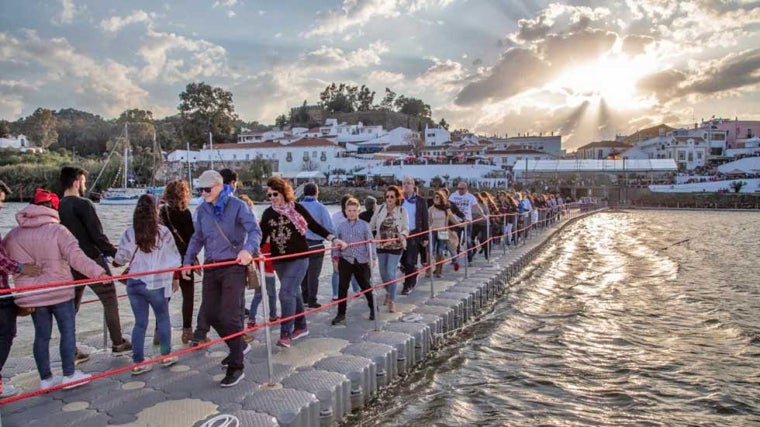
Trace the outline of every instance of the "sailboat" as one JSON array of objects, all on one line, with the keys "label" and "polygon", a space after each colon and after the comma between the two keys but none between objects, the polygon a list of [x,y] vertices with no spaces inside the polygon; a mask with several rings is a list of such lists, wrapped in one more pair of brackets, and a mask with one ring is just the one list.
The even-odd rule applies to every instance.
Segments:
[{"label": "sailboat", "polygon": [[122,179],[123,177],[122,187],[112,187],[107,189],[102,195],[100,200],[100,204],[105,205],[135,205],[142,194],[153,194],[159,196],[163,196],[164,187],[146,187],[141,188],[129,187],[129,150],[128,127],[125,122],[124,129],[125,140],[123,148],[123,162]]}]

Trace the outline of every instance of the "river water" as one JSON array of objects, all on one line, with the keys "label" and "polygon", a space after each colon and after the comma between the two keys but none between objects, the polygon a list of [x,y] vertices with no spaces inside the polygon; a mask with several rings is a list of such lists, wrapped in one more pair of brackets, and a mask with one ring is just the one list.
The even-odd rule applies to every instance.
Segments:
[{"label": "river water", "polygon": [[[571,224],[551,240],[541,255],[510,283],[510,290],[479,320],[449,338],[449,342],[406,378],[383,392],[373,405],[349,418],[347,425],[530,425],[760,425],[760,270],[758,236],[760,217],[757,213],[711,212],[638,211],[600,213]],[[131,207],[98,206],[106,233],[115,243],[131,220]],[[4,235],[15,222],[12,216],[23,204],[8,204],[0,213],[0,232]]]},{"label": "river water", "polygon": [[511,283],[510,290],[480,321],[465,329],[403,382],[386,391],[372,407],[349,420],[351,425],[429,425],[450,426],[473,425],[760,425],[760,293],[758,251],[759,216],[755,213],[640,211],[628,213],[602,213],[581,220],[560,232],[522,275]]}]

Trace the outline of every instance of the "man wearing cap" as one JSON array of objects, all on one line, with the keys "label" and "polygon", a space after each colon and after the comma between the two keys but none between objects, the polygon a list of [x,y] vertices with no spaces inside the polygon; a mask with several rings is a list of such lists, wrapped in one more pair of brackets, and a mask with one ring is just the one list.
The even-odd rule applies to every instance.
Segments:
[{"label": "man wearing cap", "polygon": [[[13,340],[16,334],[16,325],[17,309],[12,296],[8,294],[0,295],[0,374],[9,355]],[[20,263],[11,258],[7,253],[3,244],[2,236],[0,236],[0,289],[9,289],[9,283],[8,276],[12,274],[19,274],[34,277],[38,276],[42,271],[41,267],[32,263]],[[2,376],[0,376],[0,398],[5,398],[13,396],[19,392],[17,388],[9,384],[3,384]],[[2,210],[6,195],[10,193],[10,189],[4,182],[0,180],[0,210]]]},{"label": "man wearing cap", "polygon": [[[86,189],[87,172],[79,167],[62,167],[60,174],[61,185],[64,190],[63,197],[60,201],[59,212],[60,223],[64,226],[76,237],[83,252],[102,267],[110,276],[110,270],[104,257],[113,257],[116,253],[116,249],[105,234],[92,202],[86,198],[82,197]],[[133,349],[130,342],[122,336],[122,329],[120,323],[118,300],[113,282],[106,282],[87,285],[97,295],[104,308],[106,323],[112,343],[112,354],[125,354]],[[77,286],[75,293],[75,311],[78,312],[84,291],[84,286]],[[89,359],[89,355],[77,350],[76,363],[81,363]],[[75,280],[80,280],[87,277],[75,270],[71,270]]]},{"label": "man wearing cap", "polygon": [[[198,207],[194,225],[195,231],[190,240],[183,264],[189,267],[202,248],[204,249],[204,264],[213,264],[234,262],[234,264],[206,268],[204,272],[201,304],[200,311],[204,313],[207,321],[217,332],[220,337],[225,337],[242,331],[243,325],[241,305],[244,297],[246,276],[245,266],[252,261],[252,256],[259,253],[262,234],[259,226],[247,205],[239,199],[232,196],[233,190],[231,186],[224,184],[222,176],[217,171],[207,170],[199,178],[199,190],[205,202]],[[242,336],[226,339],[230,354],[222,361],[227,367],[226,375],[219,384],[223,387],[230,387],[239,383],[244,377],[244,342]],[[183,271],[183,276],[189,277],[189,271]]]}]

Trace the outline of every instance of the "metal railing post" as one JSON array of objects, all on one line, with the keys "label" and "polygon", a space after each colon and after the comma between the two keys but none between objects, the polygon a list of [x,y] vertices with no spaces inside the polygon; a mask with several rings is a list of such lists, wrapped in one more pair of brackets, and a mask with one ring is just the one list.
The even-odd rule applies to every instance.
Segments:
[{"label": "metal railing post", "polygon": [[465,250],[464,251],[465,256],[464,257],[464,265],[465,273],[463,277],[468,278],[469,253],[469,235],[468,230],[470,223],[466,222],[465,224],[463,236]]},{"label": "metal railing post", "polygon": [[434,256],[434,242],[433,237],[434,237],[432,228],[430,228],[428,232],[429,233],[428,248],[428,254],[429,262],[428,268],[432,268],[432,271],[430,271],[430,285],[431,299],[435,298],[434,285],[434,272],[438,266],[437,264],[438,260]]},{"label": "metal railing post", "polygon": [[267,350],[267,362],[269,385],[274,384],[273,378],[274,378],[273,372],[272,353],[272,346],[269,321],[270,317],[270,308],[268,302],[268,296],[266,286],[266,279],[264,263],[266,262],[262,259],[259,263],[259,271],[262,299],[262,304],[265,326],[264,330],[265,334],[265,342]]},{"label": "metal railing post", "polygon": [[[376,331],[380,331],[379,322],[379,309],[377,306],[378,299],[375,297],[377,292],[373,290],[371,292],[373,316],[374,320],[374,326]],[[372,266],[373,253],[372,248],[372,243],[368,241],[367,245],[368,251],[370,258],[370,266]],[[372,282],[371,278],[372,276],[372,268],[370,268],[370,282],[369,284],[372,288]],[[374,258],[377,262],[376,254]]]},{"label": "metal railing post", "polygon": [[489,214],[484,216],[486,223],[486,234],[484,252],[487,256],[487,264],[491,264],[491,262],[492,255],[490,250],[491,244],[490,235],[491,237],[490,222],[490,218]]}]

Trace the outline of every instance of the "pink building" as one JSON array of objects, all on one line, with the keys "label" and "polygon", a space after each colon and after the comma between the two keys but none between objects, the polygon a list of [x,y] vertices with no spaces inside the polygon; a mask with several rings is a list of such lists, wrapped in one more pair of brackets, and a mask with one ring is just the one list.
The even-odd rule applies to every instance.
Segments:
[{"label": "pink building", "polygon": [[712,122],[713,129],[722,130],[727,131],[727,139],[726,137],[727,148],[738,148],[736,142],[737,139],[748,139],[756,136],[760,136],[760,121],[740,120],[737,117],[735,120],[714,118],[710,120],[702,122],[702,126],[706,126],[708,123]]}]

